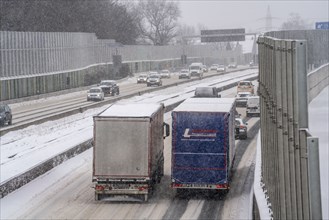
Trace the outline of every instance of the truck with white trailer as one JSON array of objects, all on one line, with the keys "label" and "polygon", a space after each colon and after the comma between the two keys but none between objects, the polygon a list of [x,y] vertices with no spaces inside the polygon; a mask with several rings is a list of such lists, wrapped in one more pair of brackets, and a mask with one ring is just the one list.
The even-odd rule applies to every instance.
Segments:
[{"label": "truck with white trailer", "polygon": [[93,151],[93,163],[92,180],[94,184],[96,200],[128,200],[147,201],[150,194],[154,188],[156,183],[160,182],[161,178],[164,174],[164,138],[169,135],[169,125],[164,122],[164,104],[136,103],[130,103],[122,104],[116,103],[111,106],[93,118],[94,124]]},{"label": "truck with white trailer", "polygon": [[220,191],[228,191],[230,187],[230,183],[231,175],[235,153],[235,98],[206,98],[191,98],[184,101],[172,111],[172,136],[171,187],[177,189],[177,192],[196,189]]}]

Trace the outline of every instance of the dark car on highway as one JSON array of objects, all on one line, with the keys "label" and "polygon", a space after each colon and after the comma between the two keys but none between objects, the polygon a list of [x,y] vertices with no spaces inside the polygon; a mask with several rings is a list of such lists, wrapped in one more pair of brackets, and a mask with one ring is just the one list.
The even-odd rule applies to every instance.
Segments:
[{"label": "dark car on highway", "polygon": [[11,125],[12,123],[12,113],[10,107],[6,104],[0,104],[0,126],[2,126],[6,124]]},{"label": "dark car on highway", "polygon": [[152,74],[154,75],[150,75],[147,80],[147,86],[157,85],[158,86],[162,86],[162,82],[161,77],[159,74]]},{"label": "dark car on highway", "polygon": [[115,95],[119,95],[120,91],[119,92],[119,87],[116,82],[117,81],[111,80],[102,80],[100,84],[97,85],[103,90],[104,94],[109,94],[113,96]]},{"label": "dark car on highway", "polygon": [[212,87],[209,86],[205,87],[197,87],[195,90],[195,92],[194,97],[201,98],[220,98],[221,96],[218,92],[217,88],[216,87]]}]

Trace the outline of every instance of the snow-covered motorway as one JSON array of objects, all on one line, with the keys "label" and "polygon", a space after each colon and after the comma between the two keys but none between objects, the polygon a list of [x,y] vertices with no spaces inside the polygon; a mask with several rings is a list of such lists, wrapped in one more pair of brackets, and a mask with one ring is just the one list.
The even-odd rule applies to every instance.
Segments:
[{"label": "snow-covered motorway", "polygon": [[[69,93],[66,95],[58,95],[54,93],[51,99],[47,98],[42,99],[32,102],[21,102],[17,105],[15,104],[11,106],[14,117],[13,118],[13,125],[0,128],[0,134],[2,135],[10,131],[20,129],[28,126],[32,124],[39,124],[49,120],[53,120],[70,115],[78,113],[87,109],[93,108],[108,104],[127,96],[131,97],[137,94],[144,94],[145,92],[149,92],[161,89],[165,87],[172,86],[194,80],[198,81],[197,77],[190,80],[184,79],[178,79],[177,73],[172,75],[172,77],[168,79],[163,79],[163,86],[159,87],[147,87],[146,84],[136,84],[136,77],[133,77],[118,81],[120,88],[120,96],[107,96],[104,101],[98,102],[86,102],[86,88],[82,88],[79,92]],[[214,71],[210,71],[203,76],[206,77],[211,77],[219,74]],[[235,71],[239,71],[239,69],[228,71],[227,74],[234,74]],[[243,66],[242,69],[246,69]]]},{"label": "snow-covered motorway", "polygon": [[[249,218],[250,192],[253,179],[253,165],[255,153],[254,136],[258,129],[258,118],[250,118],[249,125],[249,139],[245,141],[238,141],[238,152],[234,170],[234,176],[231,191],[221,198],[213,198],[201,193],[193,195],[189,195],[185,198],[177,198],[174,191],[169,188],[170,170],[170,157],[171,141],[169,137],[165,141],[165,175],[161,183],[157,188],[148,203],[121,203],[95,202],[91,181],[92,153],[90,149],[55,168],[14,192],[1,199],[1,219],[11,218],[46,219],[52,218],[61,219],[81,218],[86,219],[138,219],[142,218],[153,219],[166,219],[229,218],[233,219]],[[92,137],[92,117],[107,106],[91,110],[72,116],[11,132],[3,136],[1,140],[1,182],[24,171],[24,168],[32,167],[54,154],[62,151]],[[216,84],[228,77],[233,77],[227,75],[182,85],[155,92],[133,97],[128,101],[149,102],[163,102],[167,105],[194,95],[190,92],[197,86]],[[231,97],[235,95],[235,88],[222,92],[222,96],[227,96]],[[166,113],[166,121],[170,123],[170,113]],[[242,72],[255,72],[255,69]]]}]

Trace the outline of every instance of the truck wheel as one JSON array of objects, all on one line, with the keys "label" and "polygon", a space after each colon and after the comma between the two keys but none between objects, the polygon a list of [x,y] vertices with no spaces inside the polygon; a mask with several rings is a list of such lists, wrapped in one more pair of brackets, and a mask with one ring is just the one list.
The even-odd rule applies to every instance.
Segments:
[{"label": "truck wheel", "polygon": [[189,192],[185,189],[183,189],[179,188],[181,189],[176,189],[176,196],[179,198],[183,199],[187,197],[188,193]]}]

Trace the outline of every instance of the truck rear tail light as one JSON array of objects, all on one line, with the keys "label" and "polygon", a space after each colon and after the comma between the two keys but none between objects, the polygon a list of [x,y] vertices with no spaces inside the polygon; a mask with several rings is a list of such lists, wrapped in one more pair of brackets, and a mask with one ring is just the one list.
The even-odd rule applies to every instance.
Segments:
[{"label": "truck rear tail light", "polygon": [[142,191],[147,190],[148,187],[146,186],[142,186],[137,188],[139,189],[137,190]]},{"label": "truck rear tail light", "polygon": [[228,184],[226,183],[224,184],[217,184],[216,187],[218,189],[227,189],[228,188]]},{"label": "truck rear tail light", "polygon": [[172,187],[176,188],[174,187],[182,187],[183,185],[184,184],[173,183],[172,186]]},{"label": "truck rear tail light", "polygon": [[96,185],[95,190],[100,191],[104,191],[105,187],[101,185]]}]

